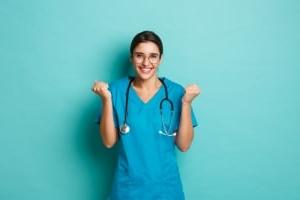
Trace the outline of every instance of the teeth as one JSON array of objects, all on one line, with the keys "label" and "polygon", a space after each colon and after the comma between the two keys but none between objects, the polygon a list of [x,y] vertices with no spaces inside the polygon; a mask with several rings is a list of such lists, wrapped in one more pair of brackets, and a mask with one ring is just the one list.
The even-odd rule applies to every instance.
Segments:
[{"label": "teeth", "polygon": [[153,69],[151,68],[140,68],[142,72],[145,72],[146,73],[151,71]]}]

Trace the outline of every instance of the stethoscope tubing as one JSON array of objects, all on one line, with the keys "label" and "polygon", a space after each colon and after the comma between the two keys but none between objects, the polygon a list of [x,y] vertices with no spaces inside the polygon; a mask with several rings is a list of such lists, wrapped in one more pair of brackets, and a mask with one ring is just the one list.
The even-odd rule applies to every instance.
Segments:
[{"label": "stethoscope tubing", "polygon": [[[126,90],[125,103],[125,108],[124,119],[123,123],[120,127],[120,132],[123,134],[125,134],[129,132],[130,128],[127,123],[128,109],[128,105],[129,93],[131,85],[134,80],[134,77],[129,76],[129,82]],[[164,78],[159,78],[159,79],[162,84],[164,88],[165,94],[165,98],[163,98],[160,102],[160,106],[159,104],[161,118],[162,118],[162,108],[164,101],[166,101],[170,104],[171,108],[171,112],[173,116],[174,108],[174,106],[172,101],[169,98],[168,90],[166,85],[164,81]],[[166,130],[163,119],[161,119],[164,127],[165,131],[167,131]]]}]

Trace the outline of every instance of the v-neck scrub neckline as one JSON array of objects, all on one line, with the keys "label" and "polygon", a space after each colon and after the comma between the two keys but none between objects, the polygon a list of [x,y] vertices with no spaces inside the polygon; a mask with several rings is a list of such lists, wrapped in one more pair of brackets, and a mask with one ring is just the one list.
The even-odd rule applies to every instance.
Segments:
[{"label": "v-neck scrub neckline", "polygon": [[156,98],[156,96],[158,96],[161,91],[162,89],[163,91],[163,84],[160,85],[160,86],[155,92],[146,102],[140,97],[138,93],[133,86],[133,83],[131,83],[130,88],[130,92],[133,93],[134,93],[134,95],[142,104],[146,105],[150,103],[151,103],[152,99]]}]

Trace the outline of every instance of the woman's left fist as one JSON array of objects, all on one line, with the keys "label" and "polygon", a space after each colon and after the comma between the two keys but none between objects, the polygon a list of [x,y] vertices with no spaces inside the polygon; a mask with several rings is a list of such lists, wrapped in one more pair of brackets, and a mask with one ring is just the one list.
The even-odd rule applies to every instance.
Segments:
[{"label": "woman's left fist", "polygon": [[185,89],[185,93],[182,99],[183,102],[186,103],[191,103],[195,97],[199,95],[201,90],[200,89],[196,84],[190,84],[192,85],[188,85]]}]

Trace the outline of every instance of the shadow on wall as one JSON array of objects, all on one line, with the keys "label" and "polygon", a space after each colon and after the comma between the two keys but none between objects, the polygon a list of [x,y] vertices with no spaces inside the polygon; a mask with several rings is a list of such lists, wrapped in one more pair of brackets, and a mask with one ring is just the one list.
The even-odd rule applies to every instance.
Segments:
[{"label": "shadow on wall", "polygon": [[[95,94],[90,90],[90,94],[94,95],[90,102],[86,102],[87,107],[83,110],[87,113],[81,113],[82,118],[80,122],[78,122],[80,131],[78,136],[77,141],[80,141],[81,148],[85,151],[87,155],[84,155],[84,162],[89,163],[93,168],[92,172],[88,172],[91,181],[89,186],[93,187],[90,191],[92,190],[93,194],[90,194],[92,199],[106,199],[111,189],[113,177],[114,168],[116,163],[117,157],[117,151],[118,147],[117,143],[112,149],[107,149],[103,144],[98,129],[98,125],[96,122],[101,106],[101,102],[98,96],[95,99]],[[132,73],[130,63],[128,51],[128,47],[120,49],[120,44],[118,50],[110,55],[115,55],[112,59],[110,67],[110,71],[101,74],[101,67],[99,67],[99,73],[100,75],[99,80],[108,80],[108,82],[118,79]],[[91,166],[86,166],[87,171]],[[117,66],[120,70],[115,70]],[[85,121],[85,126],[81,123]],[[93,80],[91,80],[92,85]],[[93,120],[86,120],[91,119]]]}]

